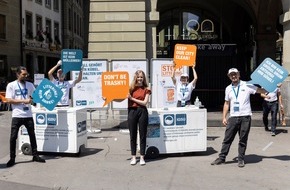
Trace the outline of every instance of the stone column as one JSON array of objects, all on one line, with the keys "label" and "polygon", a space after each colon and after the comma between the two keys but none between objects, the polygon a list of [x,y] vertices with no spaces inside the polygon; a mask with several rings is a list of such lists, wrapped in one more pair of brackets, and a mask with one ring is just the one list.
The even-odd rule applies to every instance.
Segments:
[{"label": "stone column", "polygon": [[158,0],[153,0],[149,1],[146,1],[146,58],[150,61],[151,58],[156,58],[157,45],[156,44],[156,27],[159,21],[159,12],[156,11],[157,1]]},{"label": "stone column", "polygon": [[[284,33],[283,34],[283,59],[282,63],[284,68],[288,70],[289,74],[290,73],[290,10],[290,5],[289,0],[282,0],[284,15],[283,13],[280,17],[280,22],[283,26]],[[289,106],[290,100],[290,93],[289,95],[290,89],[290,79],[289,75],[288,76],[284,82],[283,83],[281,90],[282,95],[283,99],[283,104],[285,112],[287,118],[289,118],[290,114],[290,104]],[[288,126],[289,125],[289,121],[287,121]]]}]

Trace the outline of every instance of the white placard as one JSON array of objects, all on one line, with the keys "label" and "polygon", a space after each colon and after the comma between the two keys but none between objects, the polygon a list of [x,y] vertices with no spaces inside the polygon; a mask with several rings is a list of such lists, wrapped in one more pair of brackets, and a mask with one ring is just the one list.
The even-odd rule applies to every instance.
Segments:
[{"label": "white placard", "polygon": [[[173,73],[174,70],[173,65],[173,59],[153,59],[151,60],[150,71],[151,76],[152,92],[151,107],[154,108],[175,107],[176,107],[177,103],[177,96],[176,89],[174,85],[171,77]],[[176,70],[176,75],[175,73],[176,80],[180,80],[180,76],[182,72],[188,73],[188,67],[184,67]]]},{"label": "white placard", "polygon": [[34,74],[34,84],[35,86],[39,85],[44,78],[45,77],[44,74]]},{"label": "white placard", "polygon": [[[130,85],[132,81],[135,73],[138,70],[142,70],[146,75],[149,84],[148,74],[147,69],[148,71],[148,60],[146,59],[142,60],[112,60],[112,66],[111,64],[112,71],[124,71],[128,72],[129,76],[129,79]],[[126,99],[120,102],[112,101],[112,109],[127,109],[128,107],[128,100]]]},{"label": "white placard", "polygon": [[[82,61],[83,69],[83,77],[81,82],[76,84],[76,85],[73,89],[73,107],[97,108],[108,108],[108,106],[103,107],[104,101],[102,97],[102,73],[108,71],[108,61],[106,60],[91,60],[87,59]],[[73,79],[76,79],[78,77],[79,71],[73,71],[72,74]]]}]

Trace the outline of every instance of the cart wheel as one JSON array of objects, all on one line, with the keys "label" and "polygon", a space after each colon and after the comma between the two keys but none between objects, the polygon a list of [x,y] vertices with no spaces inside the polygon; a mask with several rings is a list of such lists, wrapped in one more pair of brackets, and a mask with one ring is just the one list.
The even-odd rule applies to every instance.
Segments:
[{"label": "cart wheel", "polygon": [[30,144],[28,143],[24,143],[21,147],[21,151],[22,151],[24,155],[32,155],[32,149]]},{"label": "cart wheel", "polygon": [[81,155],[85,148],[85,145],[81,145],[79,148],[79,152],[75,154],[77,155],[76,156],[80,157],[79,156]]},{"label": "cart wheel", "polygon": [[158,148],[152,146],[148,148],[146,152],[146,157],[150,158],[155,159],[159,156],[159,152]]}]

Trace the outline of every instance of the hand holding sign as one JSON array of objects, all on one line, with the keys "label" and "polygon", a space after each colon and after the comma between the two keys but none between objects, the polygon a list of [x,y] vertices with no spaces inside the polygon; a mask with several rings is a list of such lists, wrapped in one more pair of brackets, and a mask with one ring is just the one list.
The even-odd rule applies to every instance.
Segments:
[{"label": "hand holding sign", "polygon": [[259,66],[251,75],[251,81],[248,81],[248,83],[254,84],[258,84],[260,85],[269,92],[272,92],[276,89],[278,84],[283,82],[288,75],[288,71],[281,66],[270,58],[266,58]]},{"label": "hand holding sign", "polygon": [[129,76],[128,72],[103,72],[102,75],[102,96],[105,97],[105,102],[103,106],[107,105],[109,103],[115,99],[126,99],[129,91]]},{"label": "hand holding sign", "polygon": [[43,79],[42,82],[41,82],[33,93],[32,95],[34,103],[39,103],[45,107],[47,109],[51,111],[52,110],[53,110],[61,98],[63,94],[63,93],[60,88],[57,87],[51,82],[47,79]]},{"label": "hand holding sign", "polygon": [[63,49],[61,53],[61,63],[63,74],[65,74],[70,71],[79,71],[81,70],[83,54],[81,50],[75,49]]},{"label": "hand holding sign", "polygon": [[175,47],[174,52],[174,56],[175,68],[177,67],[186,66],[192,66],[196,61],[196,53],[197,47],[194,45],[176,44]]}]

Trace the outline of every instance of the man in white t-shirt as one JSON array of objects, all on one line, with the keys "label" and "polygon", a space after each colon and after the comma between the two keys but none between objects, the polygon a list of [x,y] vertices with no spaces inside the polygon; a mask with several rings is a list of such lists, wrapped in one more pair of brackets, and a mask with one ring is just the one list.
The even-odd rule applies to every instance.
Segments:
[{"label": "man in white t-shirt", "polygon": [[63,95],[61,99],[58,103],[57,106],[60,107],[65,106],[69,106],[69,90],[82,80],[82,68],[81,71],[79,73],[78,77],[76,80],[72,80],[66,81],[65,79],[65,75],[63,75],[63,73],[61,69],[58,69],[57,72],[57,78],[56,80],[53,76],[54,71],[62,64],[61,59],[54,67],[50,69],[49,73],[48,71],[48,76],[51,82],[54,84],[59,88],[60,88],[63,93]]},{"label": "man in white t-shirt", "polygon": [[[238,161],[238,167],[245,167],[244,158],[247,145],[248,136],[250,131],[251,123],[251,116],[252,114],[250,100],[250,95],[257,93],[266,93],[265,90],[252,85],[240,80],[240,75],[239,71],[235,68],[231,68],[228,72],[228,76],[232,83],[226,87],[225,92],[225,100],[223,108],[223,123],[226,127],[224,139],[222,145],[221,151],[217,159],[210,164],[213,165],[217,165],[225,163],[226,157],[228,154],[231,145],[237,133],[239,134]],[[226,117],[230,108],[230,114],[229,118]]]},{"label": "man in white t-shirt", "polygon": [[[174,71],[172,77],[171,76],[174,86],[175,84],[177,95],[177,107],[183,107],[191,104],[191,95],[193,90],[195,89],[197,80],[198,78],[197,74],[195,70],[195,64],[193,64],[192,69],[194,78],[190,83],[189,80],[189,75],[186,73],[182,73],[180,77],[180,81],[177,81],[175,77],[175,69]],[[175,68],[175,62],[173,66]]]},{"label": "man in white t-shirt", "polygon": [[281,96],[280,88],[276,88],[273,92],[267,93],[266,94],[262,93],[261,95],[264,99],[262,106],[263,108],[263,123],[266,131],[269,131],[268,124],[268,116],[271,111],[271,135],[274,136],[276,135],[277,117],[278,110],[279,106],[279,100],[281,100],[280,96]]},{"label": "man in white t-shirt", "polygon": [[12,105],[12,122],[11,126],[10,145],[10,159],[7,163],[7,167],[11,167],[15,164],[16,150],[16,142],[18,134],[19,129],[23,124],[26,128],[30,139],[31,150],[32,148],[33,161],[40,162],[45,162],[44,158],[39,157],[37,153],[37,146],[34,128],[34,123],[31,109],[32,97],[31,99],[32,94],[35,89],[34,85],[26,80],[28,76],[27,71],[25,67],[18,67],[16,72],[17,76],[17,80],[11,82],[7,85],[6,92],[6,98],[8,103]]}]

